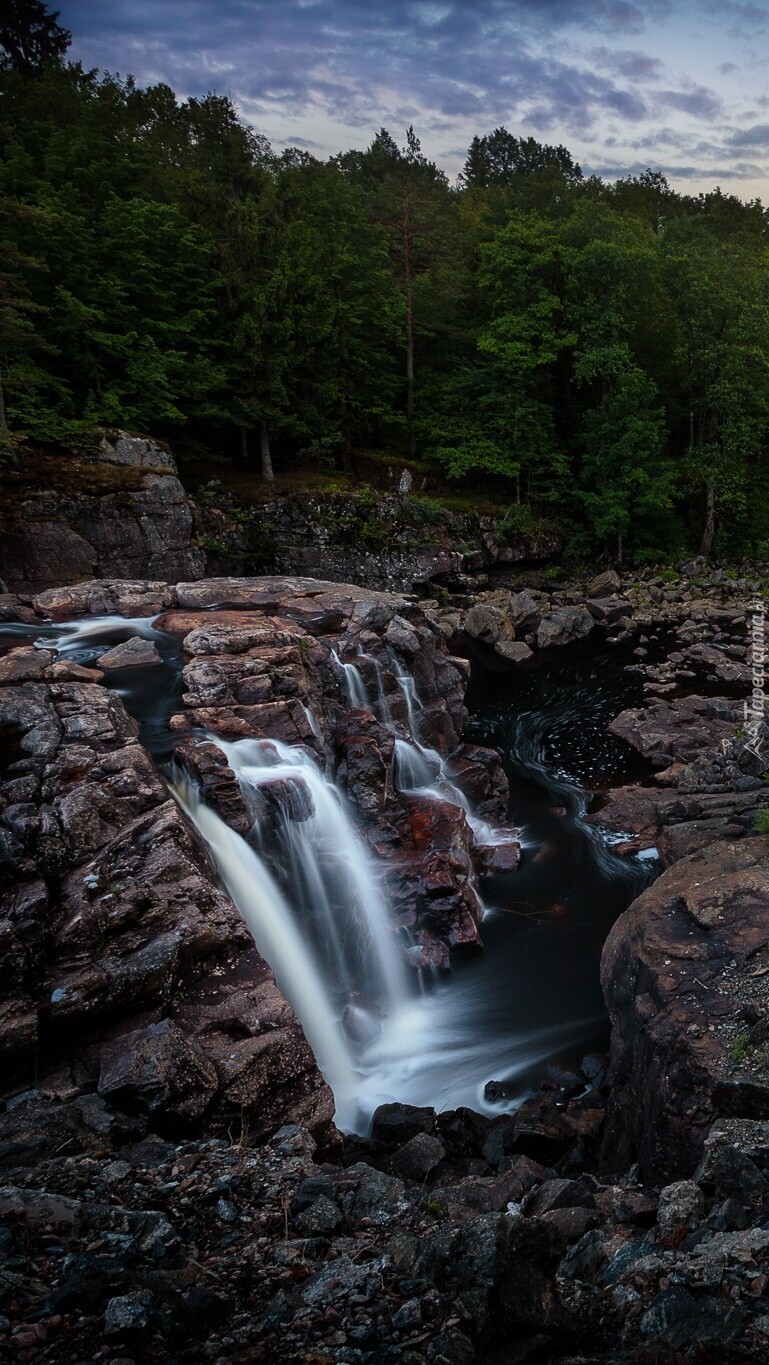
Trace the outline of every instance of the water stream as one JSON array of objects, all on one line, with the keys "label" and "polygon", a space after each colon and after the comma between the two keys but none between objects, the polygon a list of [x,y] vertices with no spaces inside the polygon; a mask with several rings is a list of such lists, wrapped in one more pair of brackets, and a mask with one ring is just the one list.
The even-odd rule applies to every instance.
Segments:
[{"label": "water stream", "polygon": [[[210,847],[219,874],[301,1022],[336,1099],[339,1126],[362,1133],[378,1103],[394,1099],[446,1109],[465,1105],[490,1114],[513,1106],[537,1083],[547,1062],[577,1063],[586,1050],[605,1047],[608,1032],[597,974],[601,947],[614,918],[656,873],[653,859],[621,857],[583,821],[591,789],[628,779],[634,762],[629,750],[606,733],[607,721],[624,706],[636,703],[638,685],[616,657],[572,659],[523,678],[475,679],[469,697],[472,715],[467,738],[499,748],[511,783],[510,821],[523,830],[524,855],[518,871],[485,883],[482,928],[485,950],[418,988],[419,974],[404,967],[380,886],[378,866],[357,832],[342,798],[307,751],[269,740],[216,741],[237,777],[254,824],[246,841],[203,804],[187,777],[167,763],[175,743],[167,721],[180,702],[180,641],[157,630],[152,621],[105,617],[49,627],[1,626],[0,647],[29,638],[77,662],[89,664],[113,644],[138,634],[153,640],[162,656],[163,667],[123,669],[106,676],[140,724],[142,741],[162,764],[175,797]],[[472,812],[439,754],[420,740],[422,705],[411,676],[395,656],[388,666],[403,696],[407,724],[391,720],[380,665],[375,660],[376,696],[372,698],[358,666],[335,656],[348,705],[374,711],[394,729],[398,789],[461,807],[479,844],[508,838]]]}]

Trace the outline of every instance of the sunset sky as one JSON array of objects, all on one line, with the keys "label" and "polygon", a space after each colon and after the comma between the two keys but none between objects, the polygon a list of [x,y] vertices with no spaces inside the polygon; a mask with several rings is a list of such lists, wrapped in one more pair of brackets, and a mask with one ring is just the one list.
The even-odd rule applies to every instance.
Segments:
[{"label": "sunset sky", "polygon": [[323,158],[350,147],[365,147],[382,124],[400,141],[412,122],[426,151],[453,177],[461,169],[471,137],[503,124],[514,133],[567,145],[586,171],[613,178],[650,167],[663,170],[675,187],[690,192],[720,186],[743,197],[769,199],[769,7],[726,0],[582,0],[269,0],[59,0],[62,22],[74,32],[71,56],[87,65],[135,76],[142,83],[168,81],[182,97],[212,90],[229,94],[244,117],[276,147],[299,146]]}]

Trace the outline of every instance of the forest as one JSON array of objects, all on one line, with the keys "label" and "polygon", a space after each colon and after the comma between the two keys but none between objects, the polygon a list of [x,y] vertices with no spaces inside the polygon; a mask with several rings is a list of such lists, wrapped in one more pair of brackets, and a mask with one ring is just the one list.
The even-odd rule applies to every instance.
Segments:
[{"label": "forest", "polygon": [[176,454],[229,458],[270,478],[292,468],[317,465],[352,474],[359,450],[392,451],[424,474],[427,486],[492,497],[519,524],[542,517],[562,527],[569,555],[645,563],[694,551],[726,557],[769,557],[769,498],[765,484],[769,428],[769,218],[763,205],[720,192],[680,195],[657,170],[609,183],[583,173],[567,150],[501,129],[474,138],[457,184],[424,155],[413,127],[397,138],[382,128],[367,147],[322,161],[297,148],[278,152],[243,122],[224,94],[180,100],[165,83],[142,89],[132,78],[90,70],[67,60],[69,36],[38,1],[5,4],[0,32],[0,421],[5,449],[22,438],[50,447],[86,445],[98,428],[119,426],[170,440]]}]

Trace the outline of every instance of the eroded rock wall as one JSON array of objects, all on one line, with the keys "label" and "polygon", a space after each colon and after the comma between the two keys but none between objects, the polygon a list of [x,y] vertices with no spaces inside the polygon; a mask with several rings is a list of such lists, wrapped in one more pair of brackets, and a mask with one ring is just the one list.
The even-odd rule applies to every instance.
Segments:
[{"label": "eroded rock wall", "polygon": [[206,557],[194,542],[192,505],[180,481],[173,457],[153,441],[120,432],[110,432],[94,456],[60,452],[54,457],[23,456],[23,473],[15,483],[12,470],[5,473],[13,503],[0,544],[0,574],[12,592],[35,593],[58,584],[109,575],[162,577],[167,580],[202,576]]}]

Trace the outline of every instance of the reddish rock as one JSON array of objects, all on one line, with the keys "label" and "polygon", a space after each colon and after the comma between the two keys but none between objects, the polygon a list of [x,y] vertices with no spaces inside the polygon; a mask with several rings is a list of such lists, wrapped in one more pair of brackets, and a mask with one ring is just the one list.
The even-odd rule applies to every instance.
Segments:
[{"label": "reddish rock", "polygon": [[138,636],[120,643],[99,657],[99,668],[106,671],[118,669],[151,666],[160,664],[162,660],[156,645],[150,640]]},{"label": "reddish rock", "polygon": [[658,700],[640,709],[624,711],[611,722],[608,729],[634,747],[657,768],[667,768],[675,760],[686,760],[707,750],[717,748],[723,739],[731,739],[734,734],[734,722],[730,719],[723,719],[713,714],[713,708],[707,699],[700,697],[689,697],[672,701]]},{"label": "reddish rock", "polygon": [[[619,1169],[635,1155],[650,1178],[675,1179],[690,1175],[702,1150],[705,1133],[719,1112],[740,1113],[739,1092],[724,1089],[725,1082],[740,1076],[741,1055],[733,1052],[734,1040],[745,1027],[742,1012],[745,1000],[762,1001],[765,991],[759,956],[769,939],[769,845],[760,837],[733,843],[719,841],[673,865],[621,916],[610,933],[603,952],[601,976],[613,1026],[611,1052],[611,1099],[605,1158],[611,1169]],[[769,1116],[769,1088],[764,1087],[762,1102]],[[755,1117],[756,1094],[744,1099]]]},{"label": "reddish rock", "polygon": [[40,617],[50,617],[59,621],[79,616],[119,614],[128,618],[153,616],[177,604],[176,589],[164,582],[130,579],[96,579],[72,586],[51,588],[34,597],[33,604]]},{"label": "reddish rock", "polygon": [[47,666],[52,662],[54,656],[50,651],[39,650],[29,646],[23,646],[12,650],[0,659],[0,685],[10,683],[19,683],[28,681],[39,680],[43,677]]}]

